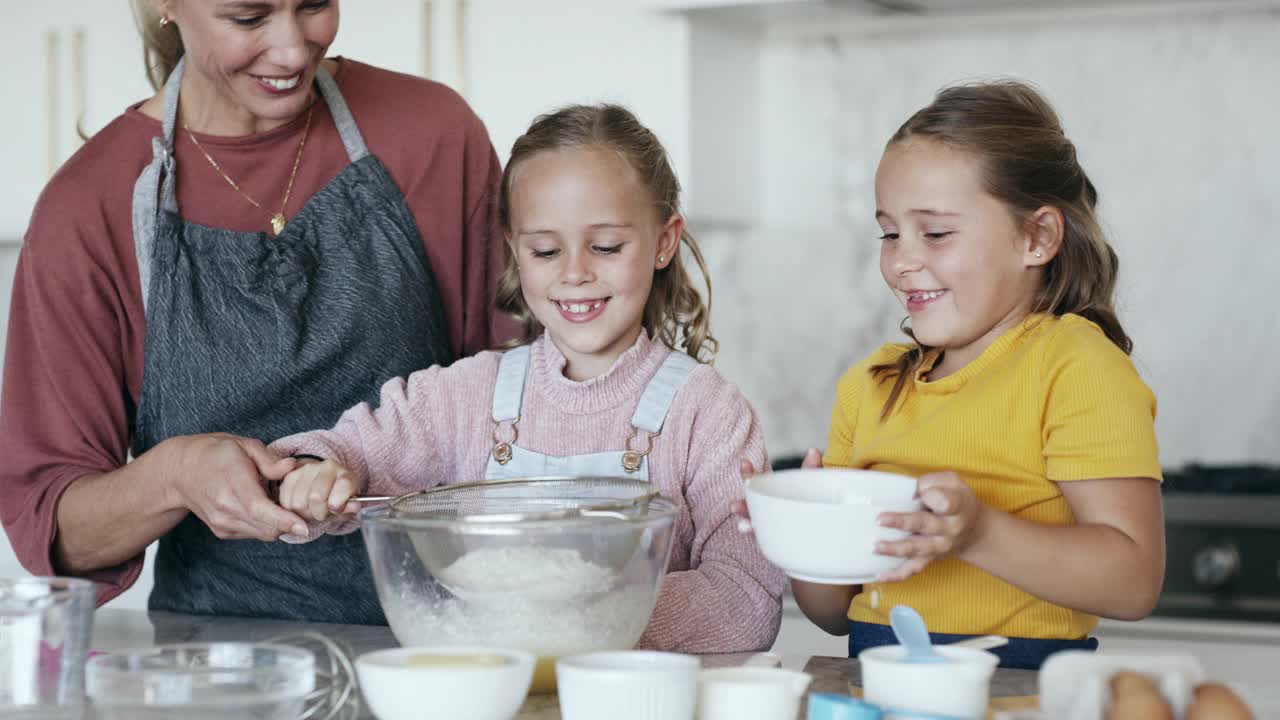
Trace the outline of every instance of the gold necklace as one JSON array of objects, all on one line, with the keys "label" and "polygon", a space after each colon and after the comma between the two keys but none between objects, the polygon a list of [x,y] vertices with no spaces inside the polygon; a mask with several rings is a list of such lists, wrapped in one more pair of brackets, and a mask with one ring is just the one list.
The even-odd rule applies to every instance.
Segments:
[{"label": "gold necklace", "polygon": [[[273,235],[278,236],[282,233],[287,222],[284,212],[288,202],[309,132],[314,107],[314,103],[309,109],[302,139],[300,143],[280,211],[271,216],[270,221]],[[256,208],[262,209],[262,205],[244,192],[238,184],[229,177],[226,173],[201,145],[189,127],[184,122],[184,126],[192,142],[214,168],[226,181],[234,189]]]}]

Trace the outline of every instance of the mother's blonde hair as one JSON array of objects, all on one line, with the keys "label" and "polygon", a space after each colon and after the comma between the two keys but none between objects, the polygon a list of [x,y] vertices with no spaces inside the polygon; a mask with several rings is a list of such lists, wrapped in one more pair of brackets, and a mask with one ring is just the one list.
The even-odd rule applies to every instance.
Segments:
[{"label": "mother's blonde hair", "polygon": [[[499,223],[508,238],[512,233],[510,199],[515,171],[523,161],[541,152],[573,148],[601,147],[616,152],[631,166],[652,197],[654,213],[662,224],[680,212],[680,187],[662,143],[629,110],[614,104],[594,105],[571,105],[536,118],[527,131],[516,140],[502,178],[498,209]],[[684,230],[680,239],[701,272],[706,289],[705,301],[689,275],[678,248],[668,266],[655,271],[652,287],[644,309],[642,326],[655,339],[675,351],[682,350],[701,362],[712,362],[719,343],[709,332],[711,283],[700,248],[690,233]],[[497,308],[515,317],[521,331],[512,344],[529,343],[543,333],[543,327],[524,302],[516,259],[509,243],[505,243],[505,261],[497,292]]]},{"label": "mother's blonde hair", "polygon": [[145,69],[148,79],[154,89],[158,90],[162,87],[185,51],[181,36],[176,25],[172,23],[161,24],[161,17],[157,13],[149,0],[132,0],[133,12],[143,44]]}]

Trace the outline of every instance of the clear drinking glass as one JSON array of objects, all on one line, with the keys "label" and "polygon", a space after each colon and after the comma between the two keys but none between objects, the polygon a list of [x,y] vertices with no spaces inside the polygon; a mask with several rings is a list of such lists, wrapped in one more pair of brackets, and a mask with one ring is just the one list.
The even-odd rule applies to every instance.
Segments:
[{"label": "clear drinking glass", "polygon": [[0,579],[0,718],[7,720],[18,718],[62,719],[81,718],[84,706],[84,668],[91,636],[95,595],[94,584],[89,580],[55,577]]}]

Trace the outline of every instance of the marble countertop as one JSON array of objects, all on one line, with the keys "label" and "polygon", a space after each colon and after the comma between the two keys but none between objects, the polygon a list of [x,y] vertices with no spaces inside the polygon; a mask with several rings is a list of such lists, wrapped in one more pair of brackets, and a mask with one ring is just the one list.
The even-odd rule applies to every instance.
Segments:
[{"label": "marble countertop", "polygon": [[[352,660],[365,652],[399,645],[388,628],[383,626],[338,625],[226,617],[196,616],[128,610],[102,609],[95,613],[92,650],[102,652],[186,642],[241,641],[260,642],[269,640],[298,638],[301,633],[318,633],[338,643]],[[809,693],[845,693],[861,682],[858,662],[847,658],[825,657],[793,658],[783,657],[783,666],[800,668],[814,676]],[[993,699],[1032,696],[1036,691],[1036,673],[1032,671],[998,670],[993,680],[991,692]],[[559,720],[560,716],[555,696],[532,696],[517,716],[517,720]],[[750,654],[738,656],[713,655],[704,657],[704,664],[731,665],[745,660]],[[373,717],[361,709],[353,717],[362,719]],[[344,716],[352,719],[352,712]]]}]

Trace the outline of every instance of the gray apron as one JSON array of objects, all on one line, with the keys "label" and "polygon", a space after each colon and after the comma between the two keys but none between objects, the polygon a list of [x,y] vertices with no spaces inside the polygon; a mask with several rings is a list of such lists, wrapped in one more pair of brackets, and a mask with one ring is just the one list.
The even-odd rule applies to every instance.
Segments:
[{"label": "gray apron", "polygon": [[[363,401],[376,403],[380,386],[388,379],[452,360],[439,295],[417,227],[401,192],[382,163],[370,153],[332,77],[322,65],[315,79],[352,162],[309,200],[278,237],[211,228],[183,221],[178,211],[172,150],[183,65],[181,61],[165,85],[163,136],[153,139],[154,161],[139,178],[134,192],[134,234],[146,316],[144,373],[131,447],[136,457],[172,436],[224,431],[269,442],[288,434],[332,426],[344,410]],[[373,585],[362,535],[326,536],[307,544],[218,539],[198,517],[191,513],[160,540],[149,607],[154,610],[346,623],[386,624]]]}]

